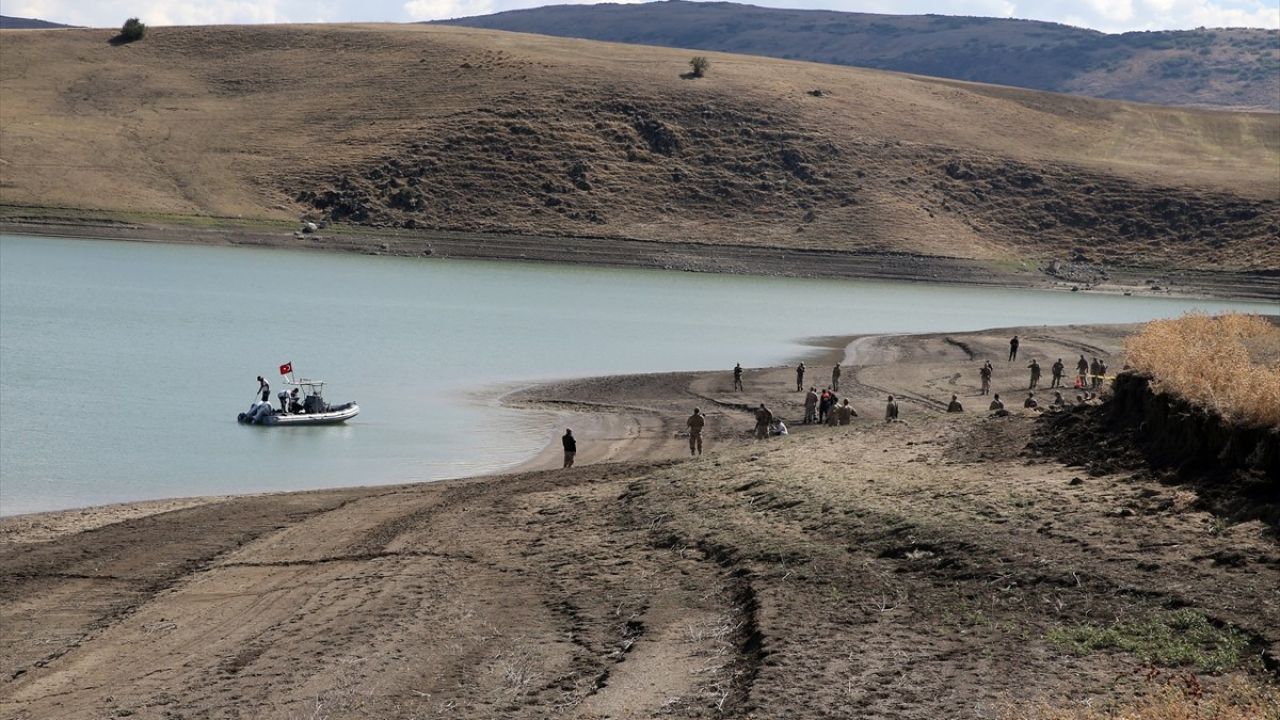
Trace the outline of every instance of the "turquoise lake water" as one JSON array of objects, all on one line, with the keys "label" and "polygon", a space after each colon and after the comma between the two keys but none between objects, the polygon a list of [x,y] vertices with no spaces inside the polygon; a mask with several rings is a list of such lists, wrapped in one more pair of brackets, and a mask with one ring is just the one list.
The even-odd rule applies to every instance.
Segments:
[{"label": "turquoise lake water", "polygon": [[[760,366],[788,362],[806,353],[805,337],[880,332],[960,331],[1003,326],[1137,321],[1178,315],[1190,309],[1278,312],[1276,305],[899,283],[785,279],[499,262],[396,258],[235,248],[2,236],[0,240],[0,515],[156,498],[434,480],[508,468],[530,457],[557,434],[546,416],[498,407],[501,388],[537,380],[606,374]],[[259,373],[279,389],[277,367],[288,360],[300,374],[326,379],[329,402],[359,401],[362,415],[343,427],[247,428],[234,420],[251,402]]]}]

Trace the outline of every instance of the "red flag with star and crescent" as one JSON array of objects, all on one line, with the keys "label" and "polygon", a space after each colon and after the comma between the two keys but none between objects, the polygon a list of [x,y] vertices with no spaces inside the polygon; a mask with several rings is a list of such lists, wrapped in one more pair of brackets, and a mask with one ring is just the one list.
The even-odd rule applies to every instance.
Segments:
[{"label": "red flag with star and crescent", "polygon": [[292,371],[292,367],[291,362],[287,362],[287,363],[280,365],[279,370],[281,375],[289,375]]}]

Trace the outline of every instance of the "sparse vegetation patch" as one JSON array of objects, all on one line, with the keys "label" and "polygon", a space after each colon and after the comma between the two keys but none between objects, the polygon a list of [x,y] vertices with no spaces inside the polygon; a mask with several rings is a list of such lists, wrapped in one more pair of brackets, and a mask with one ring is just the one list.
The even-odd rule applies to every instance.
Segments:
[{"label": "sparse vegetation patch", "polygon": [[1201,613],[1189,607],[1172,612],[1153,616],[1143,620],[1116,623],[1109,626],[1086,624],[1054,628],[1047,635],[1048,641],[1058,648],[1079,655],[1085,655],[1098,650],[1120,650],[1134,654],[1144,662],[1167,667],[1192,666],[1207,672],[1224,672],[1242,666],[1249,642],[1246,636],[1230,626],[1216,627]]},{"label": "sparse vegetation patch", "polygon": [[1151,693],[1137,701],[1116,706],[1057,707],[1027,708],[1024,702],[1004,715],[1005,720],[1254,720],[1280,717],[1280,689],[1237,677],[1219,689],[1205,689],[1194,675],[1180,675],[1166,678],[1155,672],[1151,682],[1158,683]]}]

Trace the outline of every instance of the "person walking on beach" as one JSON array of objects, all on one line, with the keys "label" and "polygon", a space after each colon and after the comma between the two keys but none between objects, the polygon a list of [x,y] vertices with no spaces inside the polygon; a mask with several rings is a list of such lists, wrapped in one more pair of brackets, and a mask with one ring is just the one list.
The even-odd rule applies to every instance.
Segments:
[{"label": "person walking on beach", "polygon": [[831,390],[839,392],[839,380],[842,373],[841,367],[839,363],[836,363],[832,369]]},{"label": "person walking on beach", "polygon": [[1009,344],[1010,348],[1009,358],[1009,362],[1016,360],[1019,344],[1019,339],[1017,335],[1014,335]]},{"label": "person walking on beach", "polygon": [[702,433],[705,423],[705,416],[701,414],[700,408],[694,408],[692,415],[687,420],[687,426],[689,430],[689,443],[691,456],[702,454],[703,443],[702,442]]},{"label": "person walking on beach", "polygon": [[574,464],[574,459],[576,452],[576,440],[573,435],[571,429],[566,429],[565,433],[562,437],[562,444],[564,452],[564,459],[563,468],[571,468]]},{"label": "person walking on beach", "polygon": [[1082,354],[1077,363],[1077,379],[1076,388],[1083,388],[1085,379],[1089,368],[1089,364],[1086,360],[1084,355]]},{"label": "person walking on beach", "polygon": [[1065,369],[1065,365],[1060,357],[1051,367],[1051,388],[1062,387],[1062,379]]},{"label": "person walking on beach", "polygon": [[796,368],[796,392],[800,392],[803,391],[803,383],[805,371],[805,366],[803,362],[800,362]]},{"label": "person walking on beach", "polygon": [[811,424],[817,422],[817,413],[818,395],[816,391],[816,387],[810,387],[806,395],[804,405],[805,412],[803,424]]},{"label": "person walking on beach", "polygon": [[742,376],[743,370],[739,362],[733,370],[734,390],[741,391],[743,390]]},{"label": "person walking on beach", "polygon": [[990,386],[992,377],[993,369],[990,361],[986,361],[980,370],[981,390],[980,395],[986,395],[990,393]]},{"label": "person walking on beach", "polygon": [[1030,369],[1030,380],[1029,389],[1035,389],[1041,376],[1041,369],[1038,363],[1034,358],[1027,367]]},{"label": "person walking on beach", "polygon": [[773,418],[771,411],[767,409],[764,403],[761,403],[755,412],[756,423],[755,430],[755,438],[762,441],[768,437],[769,428]]},{"label": "person walking on beach", "polygon": [[1100,383],[1101,369],[1101,364],[1098,358],[1094,357],[1089,366],[1090,380],[1090,389],[1097,389]]},{"label": "person walking on beach", "polygon": [[889,395],[887,401],[885,416],[885,422],[890,423],[898,420],[899,409],[893,395]]},{"label": "person walking on beach", "polygon": [[829,389],[824,388],[820,396],[818,407],[818,415],[817,419],[819,424],[825,423],[828,414],[833,404],[833,396]]},{"label": "person walking on beach", "polygon": [[261,402],[269,402],[270,392],[270,384],[261,376],[256,376],[259,383],[258,391],[261,397]]}]

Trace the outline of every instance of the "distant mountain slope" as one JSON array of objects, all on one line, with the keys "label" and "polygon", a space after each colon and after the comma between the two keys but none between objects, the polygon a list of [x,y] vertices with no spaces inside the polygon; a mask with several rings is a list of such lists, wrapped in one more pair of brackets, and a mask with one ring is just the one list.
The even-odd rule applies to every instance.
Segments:
[{"label": "distant mountain slope", "polygon": [[446,21],[455,25],[627,43],[721,51],[874,68],[1106,98],[1175,105],[1193,105],[1280,110],[1280,30],[1239,29],[1109,34],[1038,21],[928,15],[916,16],[771,9],[733,3],[669,1],[643,4],[554,6]]},{"label": "distant mountain slope", "polygon": [[689,51],[430,25],[154,27],[143,42],[113,47],[114,29],[11,32],[0,44],[0,205],[296,220],[303,215],[349,225],[582,238],[592,249],[607,253],[619,239],[827,251],[908,253],[975,259],[1009,266],[1075,257],[1122,266],[1252,271],[1280,269],[1280,124],[1278,115],[1141,105],[829,65],[709,52],[711,72],[701,80],[685,80]]},{"label": "distant mountain slope", "polygon": [[9,29],[41,29],[75,27],[68,25],[62,24],[36,19],[25,18],[0,15],[0,30]]}]

